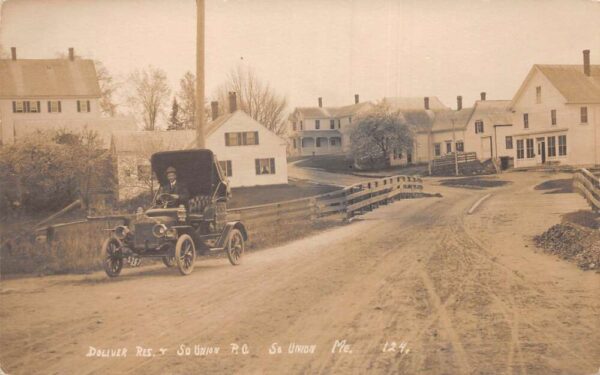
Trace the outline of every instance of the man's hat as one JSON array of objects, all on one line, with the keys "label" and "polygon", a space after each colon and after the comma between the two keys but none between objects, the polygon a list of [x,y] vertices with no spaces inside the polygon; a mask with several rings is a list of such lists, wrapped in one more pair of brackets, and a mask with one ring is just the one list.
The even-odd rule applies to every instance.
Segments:
[{"label": "man's hat", "polygon": [[176,173],[176,169],[174,167],[170,166],[166,169],[166,174],[172,173]]}]

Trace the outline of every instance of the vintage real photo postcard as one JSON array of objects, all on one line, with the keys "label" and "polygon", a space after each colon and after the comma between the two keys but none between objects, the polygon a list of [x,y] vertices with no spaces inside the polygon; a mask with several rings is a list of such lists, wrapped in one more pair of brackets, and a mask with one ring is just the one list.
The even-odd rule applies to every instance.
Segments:
[{"label": "vintage real photo postcard", "polygon": [[0,0],[0,374],[166,374],[263,374],[600,375],[600,0]]}]

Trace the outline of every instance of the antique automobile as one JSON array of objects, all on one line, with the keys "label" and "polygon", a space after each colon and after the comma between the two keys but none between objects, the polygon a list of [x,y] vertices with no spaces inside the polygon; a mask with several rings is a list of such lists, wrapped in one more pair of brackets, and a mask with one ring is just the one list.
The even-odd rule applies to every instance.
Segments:
[{"label": "antique automobile", "polygon": [[125,225],[120,225],[110,230],[110,237],[104,241],[103,250],[105,255],[104,268],[108,276],[113,277],[120,275],[125,260],[137,262],[142,258],[160,258],[167,267],[177,266],[181,274],[187,275],[192,272],[197,255],[205,255],[218,251],[225,251],[231,264],[240,265],[248,237],[244,225],[232,215],[227,213],[227,201],[230,196],[228,182],[212,152],[205,149],[158,152],[151,156],[151,168],[162,187],[168,184],[166,173],[168,168],[174,168],[177,172],[177,183],[186,186],[190,197],[184,202],[178,202],[178,195],[157,192],[154,197],[151,209],[139,212],[132,226],[131,221],[125,219]]}]

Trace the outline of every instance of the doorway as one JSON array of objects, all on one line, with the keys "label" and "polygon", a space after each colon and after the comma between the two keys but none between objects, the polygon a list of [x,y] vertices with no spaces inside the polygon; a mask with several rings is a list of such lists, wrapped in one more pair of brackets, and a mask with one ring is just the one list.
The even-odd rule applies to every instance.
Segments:
[{"label": "doorway", "polygon": [[537,151],[538,157],[538,163],[545,164],[546,160],[545,137],[541,137],[536,139],[537,143],[538,153]]}]

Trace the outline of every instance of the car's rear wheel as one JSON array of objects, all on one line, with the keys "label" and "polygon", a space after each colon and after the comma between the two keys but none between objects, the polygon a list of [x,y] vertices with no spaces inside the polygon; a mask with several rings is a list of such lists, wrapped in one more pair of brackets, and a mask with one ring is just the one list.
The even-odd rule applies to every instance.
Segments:
[{"label": "car's rear wheel", "polygon": [[175,266],[176,264],[176,258],[172,256],[166,256],[161,258],[166,267],[170,268]]},{"label": "car's rear wheel", "polygon": [[226,249],[229,261],[233,265],[237,265],[241,264],[242,260],[245,250],[245,245],[243,236],[241,232],[237,229],[233,229],[230,234],[228,243]]},{"label": "car's rear wheel", "polygon": [[106,273],[109,277],[115,277],[119,275],[122,269],[123,265],[123,260],[121,252],[121,245],[117,239],[113,238],[108,238],[103,242],[102,250],[105,256],[104,261],[104,269]]},{"label": "car's rear wheel", "polygon": [[183,275],[189,275],[193,270],[196,257],[195,245],[191,237],[186,234],[182,234],[178,239],[175,250],[175,259],[180,272]]}]

